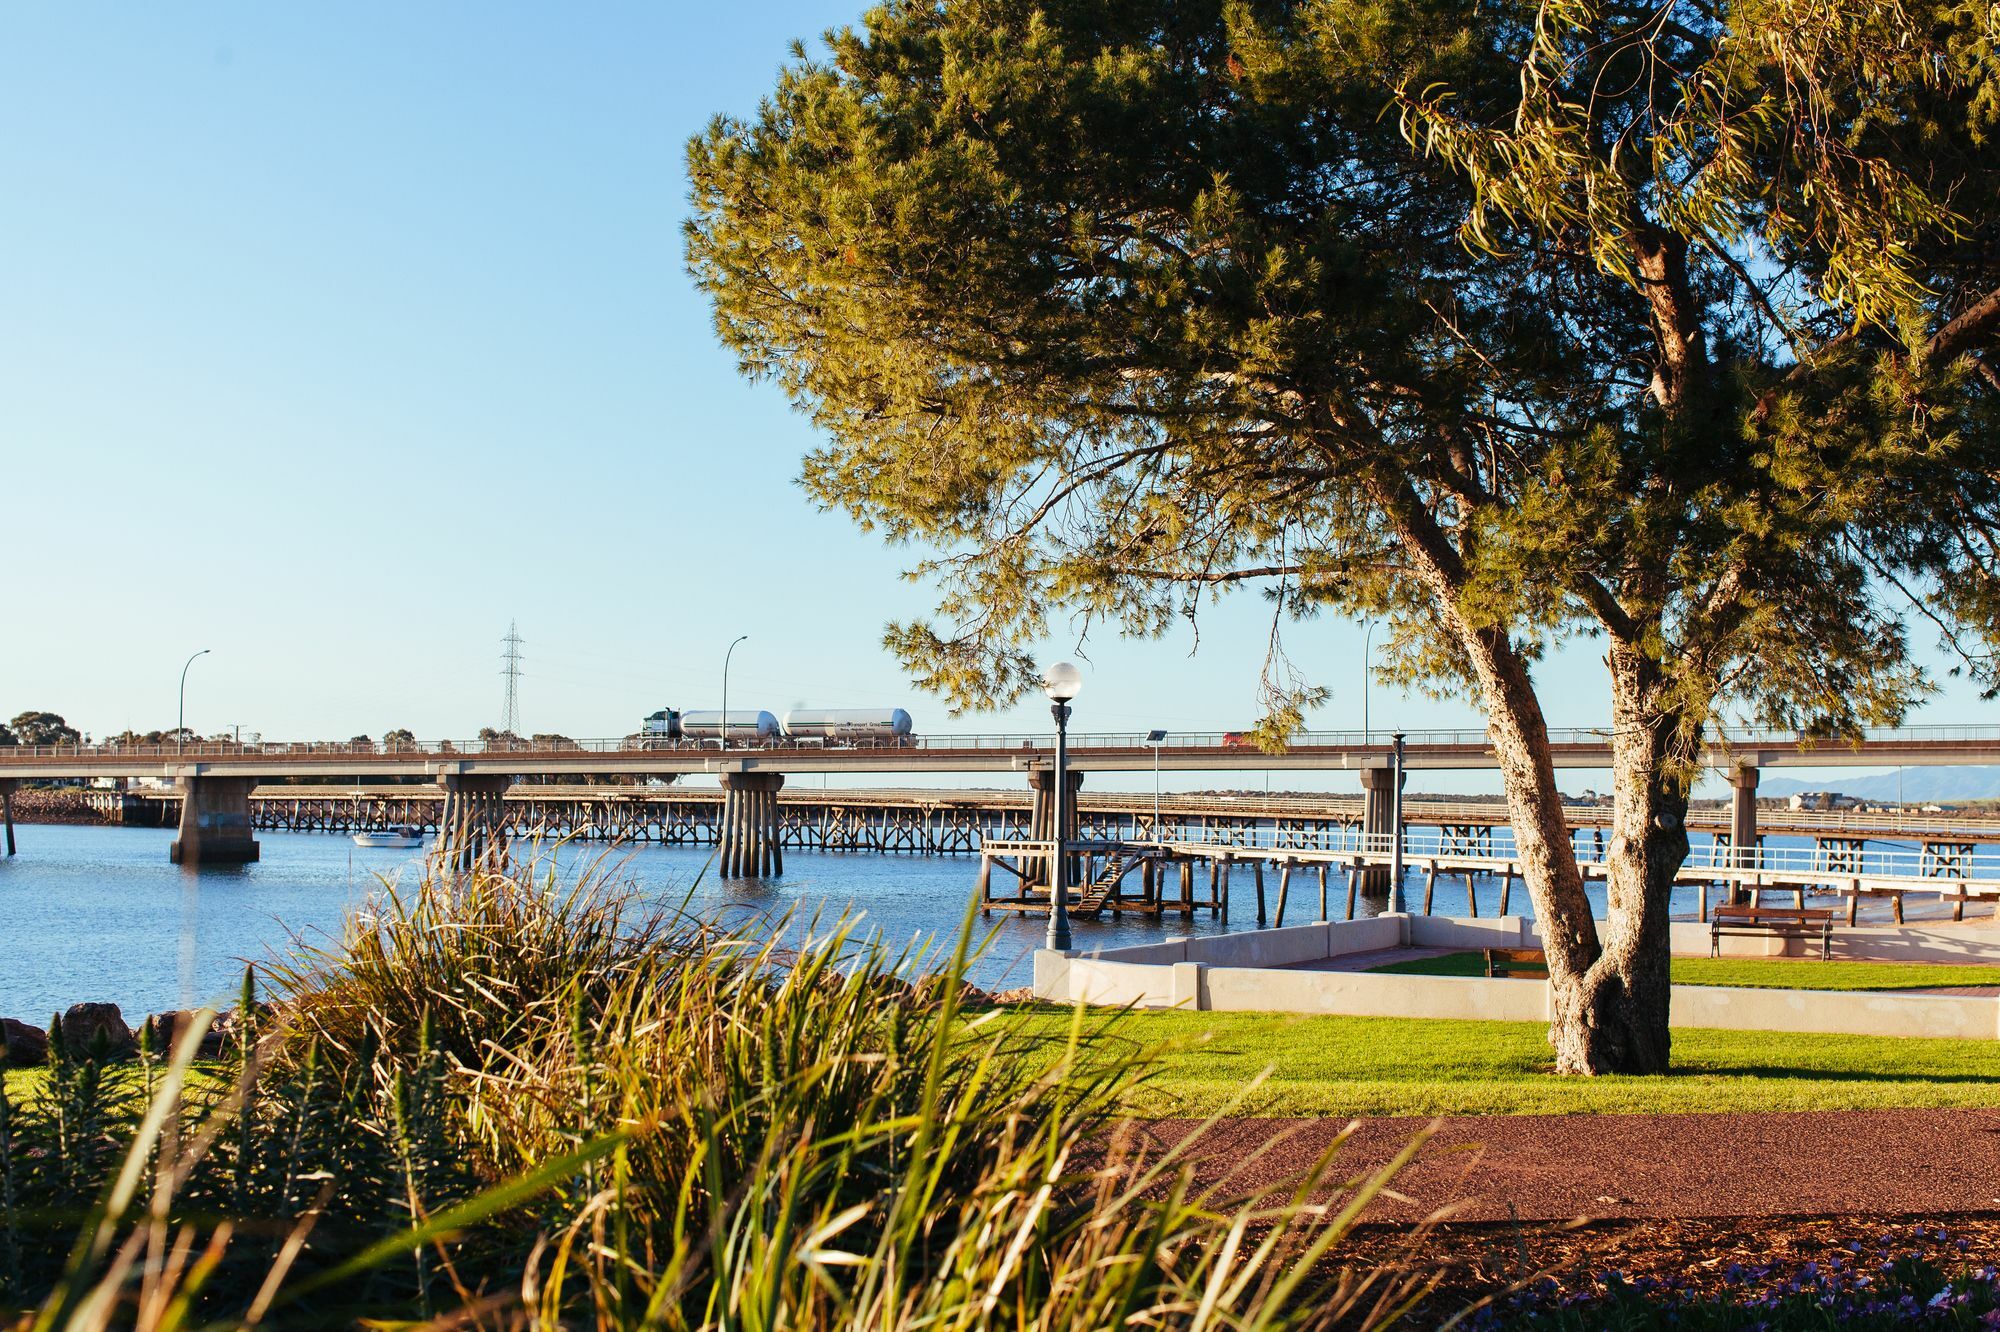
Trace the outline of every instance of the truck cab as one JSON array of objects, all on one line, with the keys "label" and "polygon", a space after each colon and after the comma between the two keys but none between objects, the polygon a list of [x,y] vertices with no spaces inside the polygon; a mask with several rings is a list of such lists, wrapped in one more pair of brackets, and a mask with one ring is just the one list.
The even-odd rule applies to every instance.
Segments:
[{"label": "truck cab", "polygon": [[646,748],[667,747],[682,738],[679,710],[664,708],[647,716],[643,721],[640,733],[642,745]]}]

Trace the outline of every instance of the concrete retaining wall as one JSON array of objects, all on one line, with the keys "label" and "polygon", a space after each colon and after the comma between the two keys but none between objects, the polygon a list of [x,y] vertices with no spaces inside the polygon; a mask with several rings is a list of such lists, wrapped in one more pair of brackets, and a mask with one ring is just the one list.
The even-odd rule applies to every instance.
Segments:
[{"label": "concrete retaining wall", "polygon": [[1215,1011],[1265,1011],[1415,1018],[1474,1018],[1517,1021],[1546,1021],[1548,1014],[1546,984],[1478,978],[1408,976],[1376,973],[1263,970],[1244,968],[1206,968],[1198,992],[1204,1008]]},{"label": "concrete retaining wall", "polygon": [[[1479,919],[1388,915],[1365,919],[1170,941],[1087,954],[1035,953],[1035,993],[1047,1001],[1213,1010],[1541,1022],[1549,1017],[1549,986],[1532,981],[1295,969],[1300,964],[1351,953],[1407,946],[1461,949],[1537,946],[1540,940],[1531,923],[1519,917]],[[1677,1027],[1894,1036],[2000,1038],[2000,999],[1982,997],[1674,986],[1670,1022]],[[1856,955],[1880,959],[1970,962],[2000,960],[2000,941],[1980,937],[1987,932],[1904,927],[1851,929]],[[1706,925],[1676,925],[1675,951],[1707,952]],[[1683,931],[1698,931],[1698,948],[1682,948]]]},{"label": "concrete retaining wall", "polygon": [[1690,986],[1673,986],[1670,1026],[1748,1030],[1910,1037],[2000,1038],[2000,998]]}]

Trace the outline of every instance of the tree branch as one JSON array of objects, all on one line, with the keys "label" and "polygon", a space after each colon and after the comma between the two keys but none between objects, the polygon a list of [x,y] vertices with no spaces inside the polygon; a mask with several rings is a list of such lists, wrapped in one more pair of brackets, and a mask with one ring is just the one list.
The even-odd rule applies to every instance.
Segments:
[{"label": "tree branch", "polygon": [[2000,288],[1996,288],[1974,303],[1949,322],[1928,340],[1925,351],[1933,359],[1947,361],[1974,349],[2000,329]]}]

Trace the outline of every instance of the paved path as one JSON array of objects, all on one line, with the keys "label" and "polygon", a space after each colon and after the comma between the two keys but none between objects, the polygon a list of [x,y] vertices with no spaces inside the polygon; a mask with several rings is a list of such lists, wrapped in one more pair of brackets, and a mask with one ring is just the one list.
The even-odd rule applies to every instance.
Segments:
[{"label": "paved path", "polygon": [[[1419,1156],[1390,1186],[1402,1199],[1378,1199],[1366,1220],[1409,1220],[1453,1204],[1460,1220],[1738,1217],[1846,1213],[1874,1215],[2000,1213],[2000,1109],[1913,1109],[1814,1113],[1453,1117],[1444,1119]],[[1235,1119],[1221,1122],[1198,1153],[1206,1179],[1234,1178],[1246,1185],[1270,1183],[1306,1169],[1346,1124],[1338,1120]],[[1417,1119],[1362,1119],[1336,1163],[1342,1177],[1378,1167],[1432,1121]],[[1158,1142],[1180,1141],[1195,1125],[1189,1121],[1166,1120],[1148,1126]]]}]

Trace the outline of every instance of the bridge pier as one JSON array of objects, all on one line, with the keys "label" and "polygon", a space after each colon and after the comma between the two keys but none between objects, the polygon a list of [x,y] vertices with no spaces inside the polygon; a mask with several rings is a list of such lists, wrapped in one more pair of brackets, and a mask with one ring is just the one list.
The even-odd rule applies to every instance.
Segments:
[{"label": "bridge pier", "polygon": [[783,868],[777,796],[784,783],[784,774],[769,772],[722,773],[720,780],[725,793],[718,840],[720,875],[731,878],[758,878],[782,876]]},{"label": "bridge pier", "polygon": [[[1033,802],[1029,835],[1031,840],[1056,841],[1067,844],[1076,840],[1078,833],[1078,794],[1084,774],[1072,768],[1068,774],[1068,792],[1063,802],[1064,826],[1059,833],[1054,827],[1054,812],[1056,781],[1053,769],[1037,769],[1029,774]],[[1030,882],[1045,886],[1050,878],[1048,868],[1044,866],[1030,871]],[[1081,882],[1077,859],[1072,857],[1067,878],[1072,887]]]},{"label": "bridge pier", "polygon": [[[1364,798],[1362,828],[1365,849],[1371,852],[1389,851],[1400,830],[1395,827],[1394,772],[1388,765],[1360,769]],[[1387,867],[1370,865],[1361,870],[1360,891],[1371,897],[1385,897],[1389,894],[1391,870]]]},{"label": "bridge pier", "polygon": [[466,871],[491,854],[504,852],[506,816],[504,797],[514,778],[505,774],[475,774],[460,772],[439,772],[436,780],[444,795],[438,823],[438,845],[455,868]]},{"label": "bridge pier", "polygon": [[16,854],[16,843],[12,809],[12,795],[16,785],[16,779],[0,779],[0,823],[4,823],[5,854],[10,857]]},{"label": "bridge pier", "polygon": [[254,778],[213,776],[189,769],[178,777],[182,801],[178,835],[170,847],[170,862],[181,865],[254,863],[260,859],[260,847],[254,838],[249,803],[250,793],[257,783]]}]

